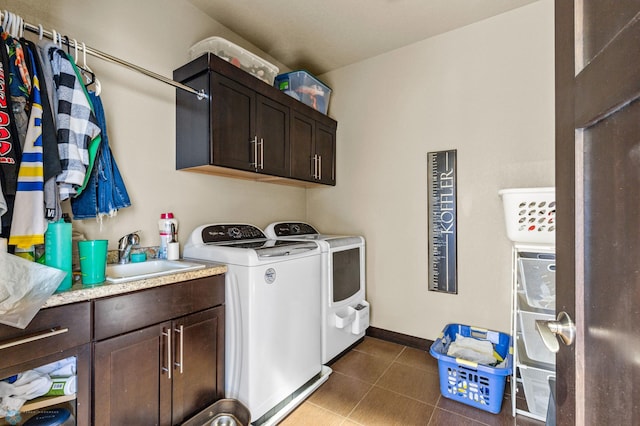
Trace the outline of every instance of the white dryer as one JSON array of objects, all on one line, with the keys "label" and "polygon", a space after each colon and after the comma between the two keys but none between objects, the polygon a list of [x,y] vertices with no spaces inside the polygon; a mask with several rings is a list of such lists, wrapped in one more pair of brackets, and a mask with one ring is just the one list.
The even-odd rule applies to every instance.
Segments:
[{"label": "white dryer", "polygon": [[365,275],[365,239],[360,236],[325,235],[320,233],[312,226],[303,222],[273,222],[265,230],[267,237],[282,240],[313,241],[320,246],[322,253],[321,271],[322,279],[321,287],[322,347],[322,363],[327,364],[364,337],[366,329],[369,325],[369,304],[365,299],[366,286]]},{"label": "white dryer", "polygon": [[237,399],[250,409],[252,422],[260,424],[275,424],[327,379],[331,369],[322,366],[320,352],[320,307],[317,302],[320,297],[321,252],[316,243],[310,242],[269,240],[259,228],[246,224],[211,224],[198,227],[191,234],[184,248],[184,257],[227,264],[228,269],[225,279],[225,397]]}]

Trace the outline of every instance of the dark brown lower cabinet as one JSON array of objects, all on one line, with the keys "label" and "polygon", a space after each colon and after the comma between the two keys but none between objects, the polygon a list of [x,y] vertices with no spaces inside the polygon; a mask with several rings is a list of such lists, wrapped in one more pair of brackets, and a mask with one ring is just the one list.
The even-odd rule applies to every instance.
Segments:
[{"label": "dark brown lower cabinet", "polygon": [[43,309],[36,315],[25,329],[21,329],[0,324],[0,380],[6,379],[21,373],[63,360],[71,359],[75,362],[77,390],[75,394],[48,397],[44,396],[27,401],[18,412],[12,412],[0,419],[0,425],[9,425],[22,424],[32,417],[45,414],[55,409],[65,409],[69,411],[79,426],[89,425],[91,417],[91,398],[90,394],[91,384],[91,303],[83,302]]},{"label": "dark brown lower cabinet", "polygon": [[[95,333],[98,340],[94,344],[94,425],[172,425],[179,424],[224,396],[224,276],[216,276],[150,289],[127,295],[95,300]],[[123,333],[123,324],[131,329]]]}]

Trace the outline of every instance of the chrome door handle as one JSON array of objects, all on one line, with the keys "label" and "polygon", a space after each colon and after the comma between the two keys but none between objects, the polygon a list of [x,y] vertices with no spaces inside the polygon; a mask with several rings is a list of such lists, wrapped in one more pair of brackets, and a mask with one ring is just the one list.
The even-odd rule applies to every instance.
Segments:
[{"label": "chrome door handle", "polygon": [[167,367],[161,367],[161,371],[167,372],[168,378],[170,381],[172,378],[172,356],[171,329],[163,329],[162,336],[166,337],[166,347]]},{"label": "chrome door handle", "polygon": [[253,157],[254,161],[250,163],[250,166],[254,167],[257,171],[259,162],[258,161],[258,145],[257,136],[254,136],[254,138],[250,140],[250,144],[254,145],[253,146]]},{"label": "chrome door handle", "polygon": [[311,176],[315,179],[318,179],[319,175],[319,156],[316,154],[314,154],[313,157],[313,176]]},{"label": "chrome door handle", "polygon": [[260,147],[260,165],[259,167],[262,171],[264,168],[264,142],[263,138],[261,138],[259,143]]},{"label": "chrome door handle", "polygon": [[566,312],[563,311],[558,313],[556,321],[536,320],[536,328],[542,339],[545,345],[551,352],[556,353],[559,351],[560,347],[558,340],[556,336],[560,337],[560,338],[565,345],[570,346],[573,342],[575,338],[576,332],[575,324]]},{"label": "chrome door handle", "polygon": [[179,367],[179,373],[183,375],[184,359],[184,325],[180,325],[178,328],[174,328],[174,332],[179,334],[180,338],[179,339],[179,351],[178,349],[179,357],[179,363],[177,358],[174,363],[174,367]]}]

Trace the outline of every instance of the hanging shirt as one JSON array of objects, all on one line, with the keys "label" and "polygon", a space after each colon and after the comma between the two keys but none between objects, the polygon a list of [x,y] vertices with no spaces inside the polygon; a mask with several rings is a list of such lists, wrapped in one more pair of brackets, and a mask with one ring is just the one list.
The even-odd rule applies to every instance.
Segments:
[{"label": "hanging shirt", "polygon": [[42,119],[42,141],[44,176],[45,188],[44,186],[45,218],[49,221],[56,221],[61,218],[62,212],[59,200],[58,189],[56,182],[56,178],[62,171],[58,149],[57,138],[57,132],[50,104],[50,99],[48,95],[49,86],[54,86],[51,72],[49,72],[49,80],[44,70],[47,64],[50,71],[50,65],[49,61],[43,62],[40,49],[33,43],[27,40],[21,39],[22,44],[30,50],[33,61],[33,66],[39,78],[39,88],[42,108],[43,112]]},{"label": "hanging shirt", "polygon": [[24,49],[19,41],[3,31],[1,36],[6,45],[9,58],[9,91],[12,102],[12,112],[21,146],[25,145],[25,141],[30,111],[30,106],[29,102],[31,91],[31,83],[27,61],[26,61]]},{"label": "hanging shirt", "polygon": [[38,79],[31,51],[27,51],[31,65],[32,84],[31,103],[31,110],[22,158],[18,175],[18,181],[9,244],[15,245],[19,248],[28,248],[37,244],[44,244],[44,235],[47,225],[44,215],[44,197],[43,193],[44,183],[42,135],[42,109]]},{"label": "hanging shirt", "polygon": [[94,140],[100,136],[100,130],[86,95],[82,82],[77,78],[74,64],[68,60],[64,51],[53,47],[48,53],[51,63],[58,97],[57,122],[58,149],[63,172],[56,179],[59,185],[60,197],[62,201],[76,195],[78,189],[84,184],[89,162],[89,148]]},{"label": "hanging shirt", "polygon": [[[4,200],[3,209],[5,212],[1,214],[2,230],[0,236],[9,238],[11,221],[16,190],[19,166],[22,152],[13,114],[11,98],[9,91],[10,72],[8,48],[3,38],[0,35],[0,185]],[[0,26],[0,33],[4,32]]]},{"label": "hanging shirt", "polygon": [[103,107],[100,97],[93,92],[89,92],[89,96],[94,107],[95,113],[101,128],[101,135],[102,139],[95,165],[91,173],[89,181],[85,189],[79,196],[71,199],[71,203],[74,219],[79,220],[91,218],[97,218],[100,224],[104,216],[112,217],[116,215],[118,210],[130,206],[131,204],[124,182],[110,148],[107,133],[107,126]]}]

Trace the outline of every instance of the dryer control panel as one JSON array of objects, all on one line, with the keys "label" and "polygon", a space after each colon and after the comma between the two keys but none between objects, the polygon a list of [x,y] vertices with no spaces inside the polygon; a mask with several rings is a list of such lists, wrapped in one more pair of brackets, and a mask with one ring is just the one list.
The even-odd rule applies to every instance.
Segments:
[{"label": "dryer control panel", "polygon": [[273,225],[273,230],[276,237],[295,236],[300,235],[319,234],[319,232],[309,224],[301,222],[283,222],[281,223],[277,223]]},{"label": "dryer control panel", "polygon": [[266,239],[265,234],[258,228],[252,225],[246,224],[213,224],[205,227],[202,231],[202,240],[204,244],[213,243],[220,243],[232,241],[262,239]]}]

